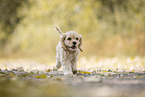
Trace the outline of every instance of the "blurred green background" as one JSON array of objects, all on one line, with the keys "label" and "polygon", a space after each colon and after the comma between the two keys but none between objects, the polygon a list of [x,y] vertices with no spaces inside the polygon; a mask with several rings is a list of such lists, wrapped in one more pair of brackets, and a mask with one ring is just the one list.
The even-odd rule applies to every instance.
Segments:
[{"label": "blurred green background", "polygon": [[83,47],[84,52],[80,56],[88,57],[95,56],[145,56],[145,0],[0,0],[0,57],[3,58],[13,57],[14,58],[38,58],[55,59],[56,49],[55,51],[56,46],[60,39],[59,35],[54,29],[55,25],[59,26],[64,33],[68,31],[73,30],[83,35]]}]

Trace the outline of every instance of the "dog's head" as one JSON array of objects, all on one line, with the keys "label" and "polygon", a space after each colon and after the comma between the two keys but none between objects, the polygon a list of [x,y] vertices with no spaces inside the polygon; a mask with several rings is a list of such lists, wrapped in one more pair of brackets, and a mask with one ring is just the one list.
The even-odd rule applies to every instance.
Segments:
[{"label": "dog's head", "polygon": [[82,51],[81,47],[82,43],[82,36],[77,33],[78,32],[72,31],[68,31],[70,32],[64,33],[61,35],[61,42],[64,49],[70,51],[75,51],[79,49],[81,51]]}]

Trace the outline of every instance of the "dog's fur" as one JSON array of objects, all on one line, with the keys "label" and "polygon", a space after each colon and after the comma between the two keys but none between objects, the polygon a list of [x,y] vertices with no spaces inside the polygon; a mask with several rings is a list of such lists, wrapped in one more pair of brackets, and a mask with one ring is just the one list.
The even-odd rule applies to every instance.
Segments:
[{"label": "dog's fur", "polygon": [[76,65],[77,63],[79,52],[79,50],[82,51],[81,47],[82,45],[82,36],[76,32],[74,31],[70,31],[66,33],[62,33],[61,29],[55,26],[56,31],[57,31],[60,36],[60,41],[57,46],[56,49],[56,67],[58,70],[61,66],[62,64],[64,68],[63,71],[64,69],[64,75],[74,74],[77,73]]}]

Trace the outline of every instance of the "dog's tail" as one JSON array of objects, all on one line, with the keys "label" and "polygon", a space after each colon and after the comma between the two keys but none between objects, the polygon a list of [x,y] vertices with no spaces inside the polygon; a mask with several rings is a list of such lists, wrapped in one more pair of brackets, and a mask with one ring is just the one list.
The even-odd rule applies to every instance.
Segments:
[{"label": "dog's tail", "polygon": [[61,37],[62,33],[62,32],[60,28],[56,26],[55,25],[55,29]]}]

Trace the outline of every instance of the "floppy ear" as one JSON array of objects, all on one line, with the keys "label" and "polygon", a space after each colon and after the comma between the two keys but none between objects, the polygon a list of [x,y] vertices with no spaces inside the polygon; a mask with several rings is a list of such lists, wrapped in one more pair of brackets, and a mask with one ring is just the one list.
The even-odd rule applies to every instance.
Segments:
[{"label": "floppy ear", "polygon": [[62,46],[64,49],[65,51],[67,48],[67,47],[64,42],[66,37],[65,33],[64,32],[61,36],[61,42]]},{"label": "floppy ear", "polygon": [[79,35],[80,41],[79,39],[80,45],[79,43],[78,47],[81,52],[83,52],[82,47],[81,49],[82,43],[82,37],[83,36]]}]

